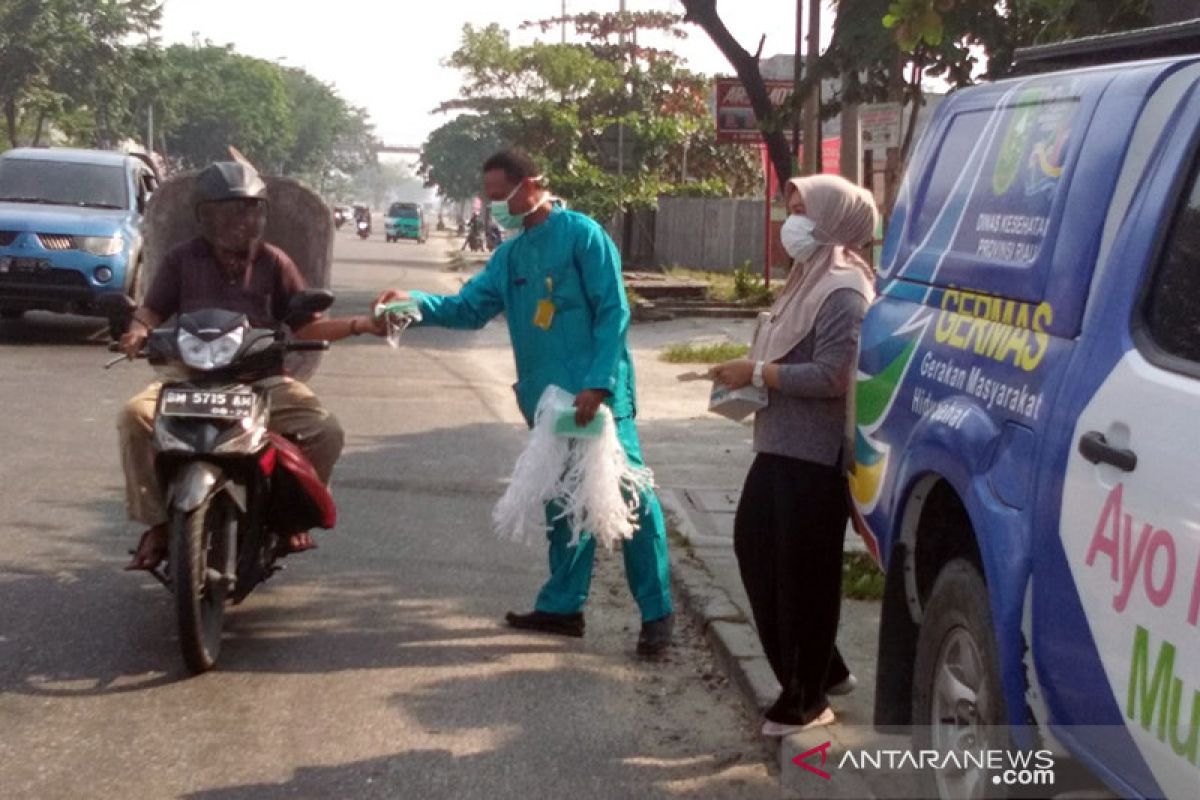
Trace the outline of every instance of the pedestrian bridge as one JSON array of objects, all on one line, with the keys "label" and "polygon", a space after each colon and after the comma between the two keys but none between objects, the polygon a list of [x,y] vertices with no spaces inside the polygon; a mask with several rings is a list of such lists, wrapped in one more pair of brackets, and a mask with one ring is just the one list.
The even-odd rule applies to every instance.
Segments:
[{"label": "pedestrian bridge", "polygon": [[382,144],[376,148],[376,153],[389,153],[413,155],[419,155],[421,151],[420,146],[404,145]]}]

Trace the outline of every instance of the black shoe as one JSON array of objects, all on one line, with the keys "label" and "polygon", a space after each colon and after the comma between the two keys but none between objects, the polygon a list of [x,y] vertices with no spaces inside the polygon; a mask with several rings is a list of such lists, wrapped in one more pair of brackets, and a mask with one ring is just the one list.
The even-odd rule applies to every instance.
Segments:
[{"label": "black shoe", "polygon": [[637,654],[645,656],[655,656],[664,653],[671,644],[674,624],[674,614],[670,613],[661,618],[643,623],[637,645]]},{"label": "black shoe", "polygon": [[518,614],[514,612],[507,612],[506,619],[508,625],[514,628],[537,631],[559,635],[575,637],[583,637],[585,626],[583,613],[567,614],[560,614],[535,610],[526,614]]}]

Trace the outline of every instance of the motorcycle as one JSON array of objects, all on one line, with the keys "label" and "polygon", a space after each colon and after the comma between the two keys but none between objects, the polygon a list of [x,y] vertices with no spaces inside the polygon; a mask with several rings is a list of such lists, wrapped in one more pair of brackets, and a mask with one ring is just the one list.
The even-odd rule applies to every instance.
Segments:
[{"label": "motorcycle", "polygon": [[340,229],[346,221],[346,216],[342,209],[338,208],[334,210],[333,215],[334,224],[336,229]]},{"label": "motorcycle", "polygon": [[[329,343],[294,340],[287,323],[328,308],[334,296],[321,288],[297,293],[277,328],[255,328],[242,315],[220,310],[189,312],[150,333],[142,353],[164,380],[154,421],[155,458],[169,511],[167,561],[152,574],[173,593],[182,656],[190,672],[201,673],[218,662],[225,607],[240,602],[279,570],[280,545],[294,533],[336,523],[336,505],[302,452],[288,440],[267,430],[271,415],[266,391],[285,374],[302,381],[312,378]],[[300,183],[286,178],[267,178],[271,208],[265,237],[294,257],[310,287],[329,286],[334,226],[322,199]],[[146,209],[144,252],[148,266],[160,263],[168,250],[199,233],[192,203],[194,176],[182,174],[161,184]],[[134,308],[133,299],[116,294],[102,303],[114,340],[127,330]]]},{"label": "motorcycle", "polygon": [[[336,508],[331,494],[299,447],[268,428],[270,418],[269,389],[283,378],[288,353],[329,349],[328,341],[294,341],[287,323],[326,310],[335,299],[329,290],[305,290],[295,297],[284,324],[276,328],[254,328],[243,314],[220,309],[209,309],[180,314],[176,321],[151,332],[139,357],[146,358],[164,380],[154,418],[156,463],[168,501],[168,559],[154,574],[174,595],[182,657],[193,675],[212,669],[219,657],[226,601],[237,604],[280,569],[276,564],[281,546],[292,533],[336,525]],[[111,306],[122,302],[130,318],[134,304],[118,296],[108,302],[110,318],[120,315]],[[128,317],[114,324],[127,327]]]},{"label": "motorcycle", "polygon": [[497,224],[493,223],[488,227],[487,234],[487,251],[493,251],[499,247],[503,240],[502,232],[500,228]]},{"label": "motorcycle", "polygon": [[371,234],[371,225],[369,220],[365,219],[359,219],[356,226],[358,236],[364,240],[369,238]]}]

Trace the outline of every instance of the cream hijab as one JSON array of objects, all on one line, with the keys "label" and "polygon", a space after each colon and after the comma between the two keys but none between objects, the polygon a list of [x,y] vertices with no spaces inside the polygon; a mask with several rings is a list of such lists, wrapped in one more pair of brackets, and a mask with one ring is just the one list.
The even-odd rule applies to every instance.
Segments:
[{"label": "cream hijab", "polygon": [[782,292],[769,313],[761,315],[751,352],[752,360],[771,363],[781,360],[813,330],[818,313],[825,301],[832,293],[841,289],[850,289],[859,293],[870,303],[874,298],[874,271],[868,263],[847,248],[860,246],[873,239],[878,219],[878,213],[871,193],[838,176],[819,175],[790,179],[788,186],[799,193],[805,207],[805,215],[815,222],[814,237],[819,245],[813,256],[803,263],[795,262]]}]

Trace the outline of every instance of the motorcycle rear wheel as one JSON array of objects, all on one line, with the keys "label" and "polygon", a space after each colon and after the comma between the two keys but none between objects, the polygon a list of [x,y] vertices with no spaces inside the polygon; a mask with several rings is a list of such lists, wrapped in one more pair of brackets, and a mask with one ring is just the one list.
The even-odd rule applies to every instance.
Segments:
[{"label": "motorcycle rear wheel", "polygon": [[222,580],[209,580],[209,568],[220,574],[225,564],[226,526],[236,524],[236,510],[225,493],[217,493],[190,512],[172,510],[169,526],[169,561],[173,580],[181,649],[185,664],[191,673],[200,674],[212,668],[219,657],[227,590]]}]

